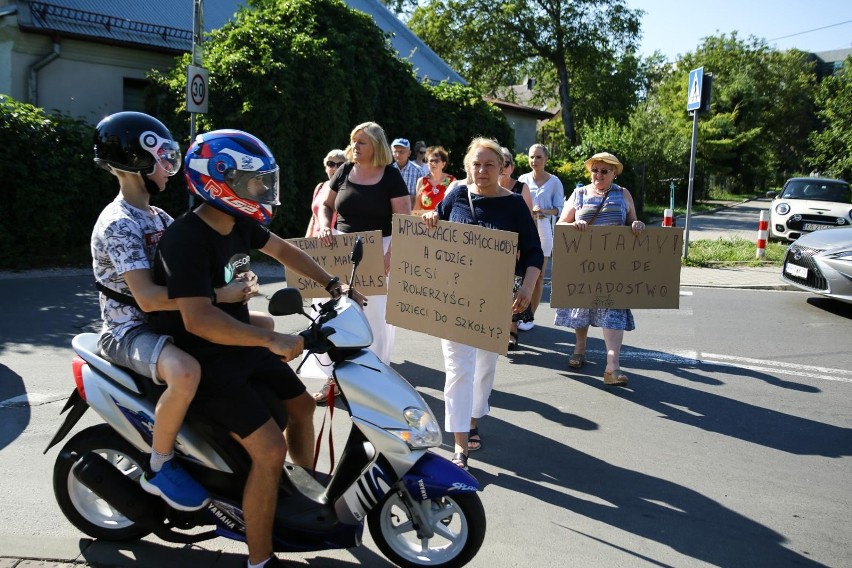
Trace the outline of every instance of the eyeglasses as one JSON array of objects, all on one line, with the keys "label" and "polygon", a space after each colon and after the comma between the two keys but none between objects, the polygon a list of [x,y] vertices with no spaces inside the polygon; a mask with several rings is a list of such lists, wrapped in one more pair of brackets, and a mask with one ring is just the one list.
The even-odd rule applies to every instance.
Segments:
[{"label": "eyeglasses", "polygon": [[325,165],[330,168],[337,168],[344,164],[345,162],[326,161]]},{"label": "eyeglasses", "polygon": [[592,168],[591,171],[593,173],[598,173],[602,175],[606,175],[610,173],[615,171],[614,169],[598,168]]}]

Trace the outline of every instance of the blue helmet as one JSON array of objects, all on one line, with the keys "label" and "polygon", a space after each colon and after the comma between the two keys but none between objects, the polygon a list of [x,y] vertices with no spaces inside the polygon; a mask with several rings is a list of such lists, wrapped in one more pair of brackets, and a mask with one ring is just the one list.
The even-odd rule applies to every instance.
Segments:
[{"label": "blue helmet", "polygon": [[233,216],[239,215],[253,219],[265,225],[269,224],[273,215],[272,206],[279,206],[279,169],[271,152],[263,142],[251,134],[242,131],[225,129],[199,134],[186,153],[184,164],[185,177],[190,191],[207,203]]}]

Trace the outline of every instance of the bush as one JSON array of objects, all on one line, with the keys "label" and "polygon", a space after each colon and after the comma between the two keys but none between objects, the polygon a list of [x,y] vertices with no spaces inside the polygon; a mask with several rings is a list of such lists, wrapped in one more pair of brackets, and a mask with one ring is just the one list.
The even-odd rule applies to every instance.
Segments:
[{"label": "bush", "polygon": [[51,115],[34,106],[0,95],[0,146],[5,150],[0,156],[0,171],[7,172],[4,182],[7,186],[0,204],[0,268],[7,269],[28,266],[61,265],[86,259],[91,231],[98,214],[116,193],[113,177],[94,166],[92,148],[93,126],[65,115]]},{"label": "bush", "polygon": [[[399,60],[386,38],[368,15],[350,10],[340,0],[294,0],[282,2],[254,0],[251,10],[241,9],[232,22],[213,32],[205,45],[205,66],[209,71],[210,112],[199,120],[199,132],[219,128],[236,128],[253,133],[269,145],[281,168],[281,203],[271,228],[283,236],[302,235],[309,219],[312,190],[325,176],[321,160],[330,149],[346,147],[351,129],[361,122],[374,121],[382,125],[389,140],[400,137],[443,145],[450,153],[449,170],[461,174],[463,152],[473,136],[484,135],[503,140],[512,132],[501,112],[483,101],[480,93],[466,86],[441,84],[433,86],[418,84],[410,64]],[[160,116],[180,116],[185,88],[185,67],[191,59],[187,53],[167,75],[153,74],[156,87],[149,98]],[[188,133],[188,116],[182,115],[175,127],[178,132]]]}]

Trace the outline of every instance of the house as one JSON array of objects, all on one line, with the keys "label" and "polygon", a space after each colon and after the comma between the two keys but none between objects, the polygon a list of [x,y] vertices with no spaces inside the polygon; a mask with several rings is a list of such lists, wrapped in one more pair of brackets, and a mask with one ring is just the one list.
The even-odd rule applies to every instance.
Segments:
[{"label": "house", "polygon": [[[0,0],[0,92],[50,110],[57,110],[95,122],[105,115],[122,110],[141,110],[147,74],[151,69],[165,71],[173,66],[175,56],[192,50],[194,0],[151,0],[144,2],[100,0]],[[377,0],[347,0],[350,7],[371,15],[376,23],[389,37],[401,58],[410,60],[419,79],[434,82],[447,81],[465,84],[464,80]],[[204,30],[217,29],[226,23],[244,2],[240,0],[202,0]]]}]

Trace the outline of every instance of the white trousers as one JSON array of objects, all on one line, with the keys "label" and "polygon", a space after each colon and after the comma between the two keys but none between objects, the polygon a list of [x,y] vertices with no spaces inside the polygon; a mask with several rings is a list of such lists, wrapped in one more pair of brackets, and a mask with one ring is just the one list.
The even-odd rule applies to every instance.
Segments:
[{"label": "white trousers", "polygon": [[488,402],[494,384],[498,354],[460,343],[442,339],[441,342],[446,372],[444,393],[445,403],[445,431],[450,432],[469,432],[471,418],[480,418],[488,414],[490,408]]}]

